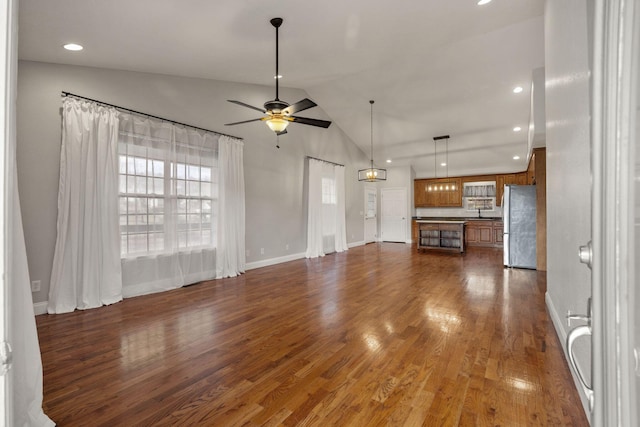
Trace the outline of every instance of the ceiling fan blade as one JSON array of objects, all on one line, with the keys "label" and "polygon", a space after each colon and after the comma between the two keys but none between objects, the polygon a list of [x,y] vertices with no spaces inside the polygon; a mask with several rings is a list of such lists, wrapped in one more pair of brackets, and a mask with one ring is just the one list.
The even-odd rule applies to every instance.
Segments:
[{"label": "ceiling fan blade", "polygon": [[254,119],[242,121],[230,123],[225,124],[225,126],[228,126],[242,124],[256,121],[260,121],[264,119],[262,118],[256,118],[258,119]]},{"label": "ceiling fan blade", "polygon": [[262,108],[252,106],[243,102],[235,100],[229,100],[227,101],[241,106],[242,106],[259,111],[263,113],[266,113],[266,110]]},{"label": "ceiling fan blade", "polygon": [[317,106],[317,104],[309,99],[306,98],[282,110],[282,114],[291,115],[298,112]]},{"label": "ceiling fan blade", "polygon": [[291,121],[303,124],[315,126],[319,127],[328,128],[332,122],[323,120],[308,118],[304,117],[290,116]]}]

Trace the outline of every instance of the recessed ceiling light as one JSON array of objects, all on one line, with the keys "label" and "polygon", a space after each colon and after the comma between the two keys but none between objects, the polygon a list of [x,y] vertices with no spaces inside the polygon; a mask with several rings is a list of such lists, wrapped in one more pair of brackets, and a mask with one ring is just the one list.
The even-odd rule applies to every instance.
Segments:
[{"label": "recessed ceiling light", "polygon": [[392,163],[392,160],[391,159],[387,159],[386,162],[387,163]]},{"label": "recessed ceiling light", "polygon": [[516,155],[517,156],[513,156],[513,160],[519,160],[520,158],[520,156]]},{"label": "recessed ceiling light", "polygon": [[513,89],[513,93],[521,93],[523,90],[524,89],[520,86],[518,86]]},{"label": "recessed ceiling light", "polygon": [[513,128],[514,133],[515,132],[517,132],[521,131],[521,127],[517,126]]},{"label": "recessed ceiling light", "polygon": [[477,3],[477,5],[484,5],[489,3],[493,0],[479,0]]},{"label": "recessed ceiling light", "polygon": [[83,46],[73,43],[68,43],[63,46],[66,50],[75,51],[79,51],[83,50]]},{"label": "recessed ceiling light", "polygon": [[444,162],[443,161],[440,165],[444,167],[444,166],[448,165]]}]

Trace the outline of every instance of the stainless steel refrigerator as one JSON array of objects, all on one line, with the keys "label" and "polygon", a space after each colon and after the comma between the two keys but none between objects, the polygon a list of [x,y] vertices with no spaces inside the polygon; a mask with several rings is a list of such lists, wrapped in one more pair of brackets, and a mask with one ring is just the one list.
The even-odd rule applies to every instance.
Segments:
[{"label": "stainless steel refrigerator", "polygon": [[502,203],[504,227],[504,265],[508,267],[535,269],[536,265],[536,185],[505,185]]}]

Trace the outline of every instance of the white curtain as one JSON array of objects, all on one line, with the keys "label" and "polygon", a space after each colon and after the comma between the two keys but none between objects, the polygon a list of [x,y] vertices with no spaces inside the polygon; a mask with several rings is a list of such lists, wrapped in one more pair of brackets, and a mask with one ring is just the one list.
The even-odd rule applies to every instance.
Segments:
[{"label": "white curtain", "polygon": [[[5,197],[3,201],[3,209],[5,213],[5,239],[3,243],[5,256],[5,272],[4,282],[7,287],[6,300],[2,298],[6,313],[0,313],[6,320],[6,339],[12,346],[13,362],[11,369],[4,376],[2,396],[3,401],[0,405],[0,425],[8,418],[13,426],[46,427],[55,425],[45,414],[42,409],[43,395],[43,369],[37,333],[24,236],[17,181],[16,146],[15,122],[17,42],[15,36],[5,46],[8,50],[6,67],[10,77],[4,90],[5,115],[3,128],[5,136],[3,149],[6,157],[4,166],[5,186]],[[17,1],[11,3],[12,14],[8,15],[13,23],[6,26],[10,30],[17,25]]]},{"label": "white curtain", "polygon": [[345,167],[336,165],[334,169],[335,174],[336,192],[336,215],[335,238],[335,248],[336,252],[342,252],[348,250],[346,228],[346,202],[345,179]]},{"label": "white curtain", "polygon": [[323,248],[323,231],[322,198],[322,172],[323,162],[313,159],[308,159],[308,209],[307,232],[307,241],[306,258],[313,258],[325,255]]},{"label": "white curtain", "polygon": [[13,365],[10,371],[12,386],[11,400],[13,420],[15,426],[51,426],[55,425],[44,413],[42,409],[43,393],[43,370],[37,333],[30,282],[20,209],[15,164],[12,168],[13,184],[7,187],[12,189],[13,196],[9,203],[8,230],[11,230],[8,236],[8,277],[10,306],[9,307],[9,341],[12,345],[13,357]]},{"label": "white curtain", "polygon": [[86,309],[114,303],[122,299],[122,287],[118,230],[118,157],[117,152],[118,130],[118,114],[115,109],[72,98],[66,97],[63,101],[62,143],[58,201],[57,235],[49,296],[48,313],[72,312],[75,308]]},{"label": "white curtain", "polygon": [[219,140],[219,207],[217,227],[217,254],[216,258],[217,278],[234,277],[245,271],[245,189],[243,165],[243,141],[225,136],[221,136]]},{"label": "white curtain", "polygon": [[346,239],[346,223],[344,166],[334,164],[313,159],[309,159],[308,178],[308,210],[307,233],[307,245],[306,258],[313,258],[333,252],[342,252],[348,249]]},{"label": "white curtain", "polygon": [[[216,277],[216,232],[215,227],[218,210],[216,203],[219,174],[218,169],[218,153],[219,135],[155,119],[120,112],[120,174],[126,178],[121,179],[121,194],[129,195],[120,197],[121,226],[150,231],[148,234],[121,235],[123,290],[124,298],[169,290]],[[131,223],[142,216],[143,223]],[[132,214],[123,216],[123,210]]]}]

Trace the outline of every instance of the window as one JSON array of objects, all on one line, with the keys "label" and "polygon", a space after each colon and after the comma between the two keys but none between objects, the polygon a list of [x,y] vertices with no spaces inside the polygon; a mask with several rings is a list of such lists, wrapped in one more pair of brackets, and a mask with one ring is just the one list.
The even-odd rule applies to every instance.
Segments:
[{"label": "window", "polygon": [[178,248],[195,248],[203,246],[212,246],[214,226],[212,219],[213,194],[212,181],[212,168],[193,164],[178,163],[172,170],[176,189],[177,211],[178,219],[177,224]]},{"label": "window", "polygon": [[119,172],[121,257],[140,255],[215,246],[216,231],[214,217],[215,208],[217,203],[217,183],[215,178],[214,164],[202,165],[200,157],[184,154],[178,157],[178,161],[169,161],[164,159],[165,153],[159,149],[127,144],[119,144]]},{"label": "window", "polygon": [[330,178],[326,178],[322,177],[322,204],[337,204],[336,194],[336,190],[335,179]]}]

